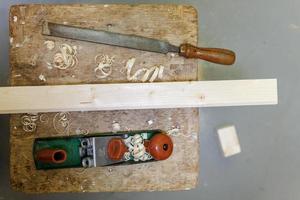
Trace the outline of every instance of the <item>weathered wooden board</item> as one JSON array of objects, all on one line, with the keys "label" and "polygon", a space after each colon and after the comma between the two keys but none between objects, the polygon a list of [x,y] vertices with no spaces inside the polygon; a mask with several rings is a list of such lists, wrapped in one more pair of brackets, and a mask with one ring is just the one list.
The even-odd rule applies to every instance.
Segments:
[{"label": "weathered wooden board", "polygon": [[[141,110],[88,112],[52,113],[38,113],[37,115],[19,114],[11,116],[11,153],[10,162],[11,184],[14,189],[21,191],[33,193],[54,192],[81,192],[120,191],[184,190],[196,187],[199,169],[199,163],[198,134],[199,130],[198,119],[198,109],[179,109]],[[172,54],[166,55],[71,40],[42,36],[41,34],[42,24],[47,21],[97,29],[102,29],[121,33],[141,35],[148,37],[167,40],[176,45],[185,42],[197,45],[197,11],[190,6],[174,5],[89,5],[71,4],[73,5],[23,5],[13,6],[10,11],[10,59],[11,73],[10,82],[12,86],[31,85],[48,85],[121,82],[128,82],[124,68],[126,61],[133,57],[137,59],[132,71],[145,67],[149,68],[155,65],[161,65],[165,67],[163,78],[155,81],[174,81],[197,80],[197,61],[184,59]],[[165,161],[129,166],[119,166],[88,169],[64,169],[45,171],[37,171],[34,166],[32,155],[33,138],[40,137],[85,133],[112,131],[113,122],[118,122],[123,130],[156,129],[170,130],[176,127],[180,130],[178,135],[173,137],[175,146],[173,156]],[[74,67],[63,70],[52,67],[53,58],[63,43],[76,47],[78,63]],[[95,74],[96,63],[94,57],[99,54],[114,56],[111,75],[103,79],[98,78]],[[45,45],[44,41],[52,41],[55,45],[52,50]],[[23,125],[24,116],[35,124]],[[153,123],[148,123],[149,119]]]}]

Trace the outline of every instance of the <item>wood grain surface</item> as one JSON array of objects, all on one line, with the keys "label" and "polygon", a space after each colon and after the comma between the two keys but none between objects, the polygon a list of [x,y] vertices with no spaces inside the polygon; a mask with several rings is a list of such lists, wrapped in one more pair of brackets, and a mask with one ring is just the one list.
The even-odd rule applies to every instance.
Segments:
[{"label": "wood grain surface", "polygon": [[[247,105],[270,105],[278,103],[277,90],[277,79],[251,79],[249,80],[233,80],[211,81],[196,81],[174,82],[144,83],[98,84],[65,85],[49,86],[26,86],[4,87],[0,88],[0,114],[35,112],[81,111],[114,110],[145,109],[204,107],[236,106]],[[122,96],[122,101],[119,100]]]},{"label": "wood grain surface", "polygon": [[[198,109],[189,108],[185,109],[137,110],[86,112],[22,114],[11,115],[10,128],[11,135],[10,140],[10,165],[11,185],[15,190],[33,193],[60,192],[141,191],[166,190],[186,190],[196,187],[198,178],[199,166],[199,143],[198,139],[199,125],[199,116]],[[19,5],[11,7],[10,14],[10,65],[11,69],[10,82],[12,86],[52,85],[98,83],[117,83],[128,82],[124,68],[126,62],[131,58],[137,58],[132,71],[142,68],[149,68],[155,65],[163,65],[165,68],[163,77],[154,81],[176,81],[197,80],[197,61],[182,58],[175,54],[159,54],[59,38],[41,36],[42,24],[46,21],[67,24],[128,34],[134,34],[153,38],[166,40],[176,45],[186,42],[197,45],[197,11],[190,6],[174,5],[89,5],[73,4],[71,5]],[[174,144],[174,152],[170,159],[164,161],[126,166],[103,167],[87,169],[64,169],[44,171],[36,171],[32,157],[32,146],[34,138],[76,134],[112,131],[112,125],[116,122],[120,124],[120,130],[162,129],[167,130],[178,129],[180,133],[172,137]],[[76,47],[78,63],[73,67],[64,70],[51,67],[53,58],[63,43]],[[102,79],[95,75],[96,64],[95,55],[106,55],[114,58],[111,75]],[[53,49],[47,47],[45,41],[51,41],[55,44]],[[35,125],[24,124],[24,118],[31,120]],[[61,122],[66,119],[66,124]],[[120,103],[123,97],[119,97]]]}]

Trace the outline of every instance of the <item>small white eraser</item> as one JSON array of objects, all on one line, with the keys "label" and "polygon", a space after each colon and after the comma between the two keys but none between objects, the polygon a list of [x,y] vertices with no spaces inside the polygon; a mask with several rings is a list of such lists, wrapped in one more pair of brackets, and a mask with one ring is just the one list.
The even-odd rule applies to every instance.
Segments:
[{"label": "small white eraser", "polygon": [[218,129],[218,135],[222,150],[225,157],[227,157],[240,153],[241,151],[240,145],[235,126],[229,126],[222,128]]}]

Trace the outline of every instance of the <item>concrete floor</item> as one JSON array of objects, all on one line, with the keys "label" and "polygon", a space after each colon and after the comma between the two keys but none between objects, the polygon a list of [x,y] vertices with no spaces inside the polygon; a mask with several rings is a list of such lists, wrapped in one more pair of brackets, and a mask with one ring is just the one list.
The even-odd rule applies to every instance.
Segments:
[{"label": "concrete floor", "polygon": [[[201,109],[201,128],[200,143],[201,157],[200,184],[198,188],[190,191],[178,192],[124,193],[63,194],[39,195],[28,195],[12,191],[9,186],[8,153],[9,145],[8,116],[0,115],[0,142],[0,200],[5,199],[93,199],[97,198],[116,199],[173,199],[238,200],[262,199],[279,200],[283,199],[292,200],[300,198],[300,174],[299,170],[300,160],[299,152],[300,148],[300,127],[298,121],[300,117],[300,105],[298,101],[300,94],[299,80],[300,68],[299,64],[300,28],[300,1],[294,0],[254,0],[250,1],[242,0],[213,1],[209,0],[179,1],[175,0],[157,1],[122,1],[108,1],[104,3],[143,3],[179,3],[190,4],[197,8],[199,13],[200,33],[200,45],[207,46],[225,47],[235,50],[237,54],[236,64],[232,67],[224,67],[213,64],[203,63],[204,78],[209,80],[224,79],[271,78],[277,78],[279,89],[279,105],[275,106],[234,107],[222,108],[209,108]],[[8,31],[8,16],[9,6],[21,2],[14,0],[0,0],[0,43],[2,47],[0,51],[0,85],[7,85],[8,71],[8,50],[9,46]],[[240,140],[242,151],[239,155],[228,158],[223,157],[220,150],[216,133],[216,129],[225,124],[235,124]],[[84,1],[62,1],[55,0],[46,2],[86,2]],[[34,2],[39,3],[47,1],[35,1],[23,0],[22,3]],[[92,3],[100,3],[105,1],[88,1]]]}]

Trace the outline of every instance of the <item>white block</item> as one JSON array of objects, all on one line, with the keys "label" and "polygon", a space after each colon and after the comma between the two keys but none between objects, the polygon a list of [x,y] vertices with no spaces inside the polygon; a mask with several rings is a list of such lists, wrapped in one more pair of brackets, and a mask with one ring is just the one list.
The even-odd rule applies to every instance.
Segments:
[{"label": "white block", "polygon": [[222,128],[218,129],[218,135],[223,153],[225,157],[227,157],[240,153],[241,151],[240,145],[235,126],[229,126]]}]

